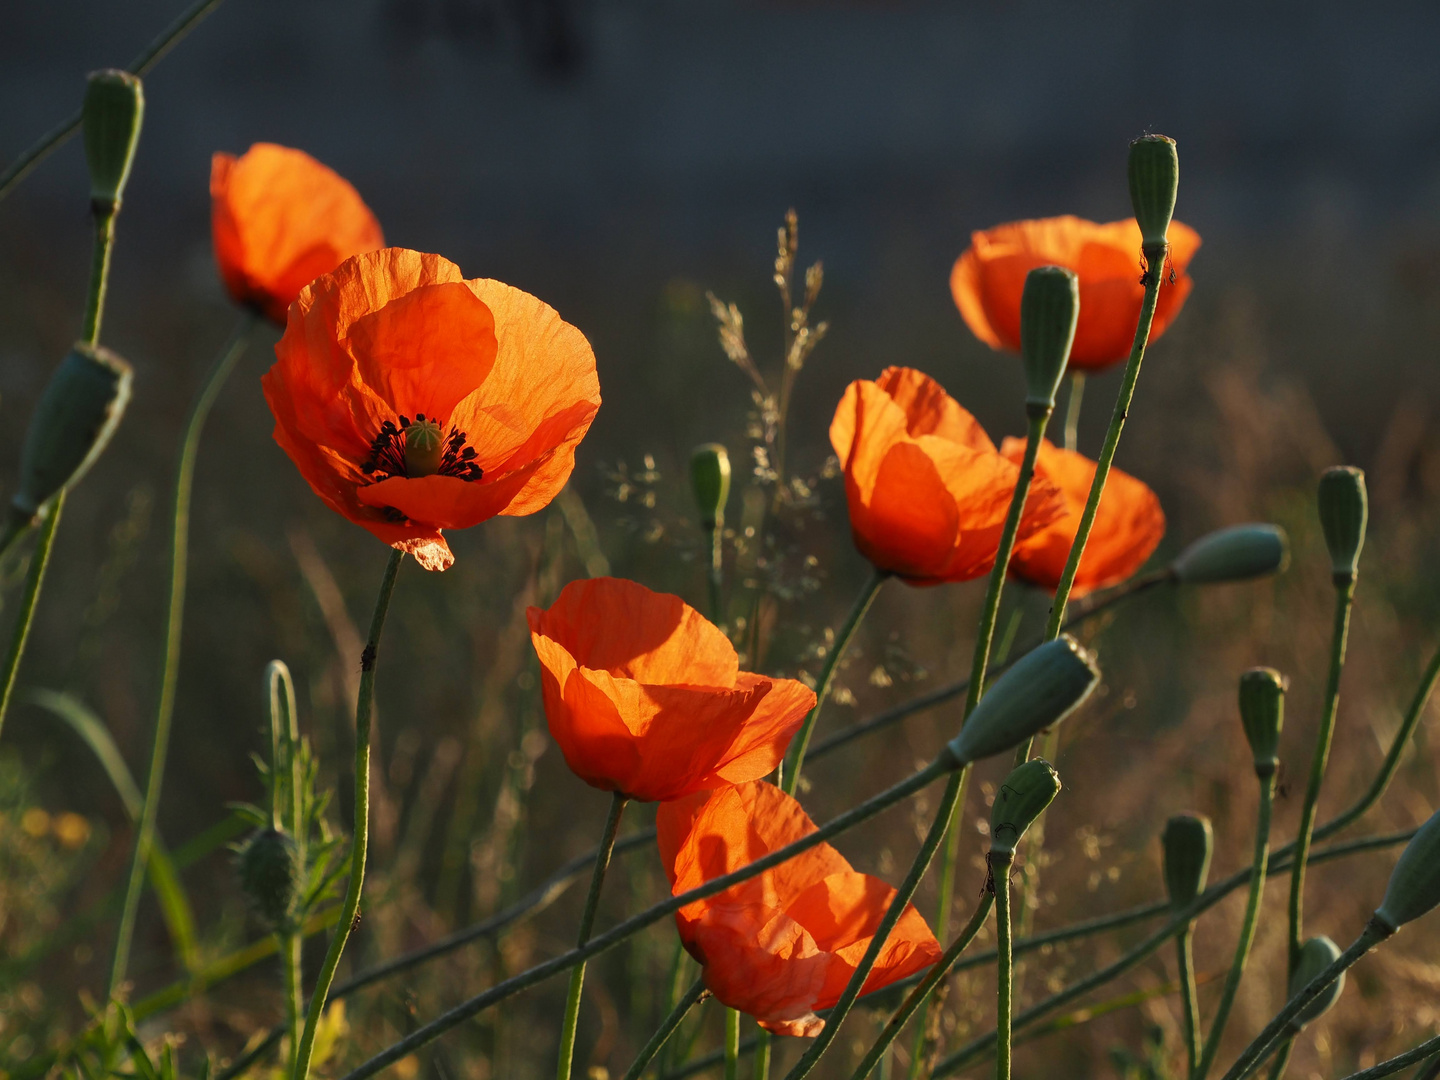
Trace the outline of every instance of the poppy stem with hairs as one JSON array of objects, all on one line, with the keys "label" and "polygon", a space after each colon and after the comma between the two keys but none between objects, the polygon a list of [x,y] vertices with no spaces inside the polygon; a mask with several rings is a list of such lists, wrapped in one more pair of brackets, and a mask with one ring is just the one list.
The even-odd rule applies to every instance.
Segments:
[{"label": "poppy stem with hairs", "polygon": [[1187,1076],[1194,1080],[1199,1063],[1201,1030],[1193,955],[1193,924],[1187,924],[1176,937],[1178,976],[1180,989],[1184,1047],[1185,1045]]},{"label": "poppy stem with hairs", "polygon": [[1072,452],[1077,450],[1078,442],[1078,426],[1086,383],[1086,376],[1083,370],[1076,369],[1069,372],[1069,388],[1063,434],[1064,449]]},{"label": "poppy stem with hairs", "polygon": [[1009,1080],[1011,1074],[1013,965],[1011,934],[1011,912],[1009,875],[1013,861],[1013,854],[992,851],[990,869],[994,881],[997,943],[997,1033],[996,1080]]},{"label": "poppy stem with hairs", "polygon": [[366,859],[369,828],[369,786],[375,669],[379,644],[399,568],[404,556],[402,551],[392,548],[379,588],[366,642],[360,658],[361,671],[355,715],[354,816],[347,888],[342,903],[340,916],[312,992],[296,1057],[293,1080],[307,1080],[315,1039],[335,973],[349,936],[358,922]]},{"label": "poppy stem with hairs", "polygon": [[[697,979],[680,997],[670,1012],[642,1049],[622,1080],[640,1080],[647,1068],[679,1026],[691,1009],[709,994],[703,979]],[[738,1043],[738,1025],[736,1035]]]},{"label": "poppy stem with hairs", "polygon": [[179,449],[172,500],[170,566],[166,624],[161,647],[159,685],[145,797],[137,829],[117,934],[108,993],[113,998],[125,980],[137,912],[153,842],[174,710],[188,572],[188,547],[190,512],[196,458],[203,427],[219,392],[248,346],[256,324],[256,316],[247,310],[215,359],[186,420]]},{"label": "poppy stem with hairs", "polygon": [[1392,1075],[1414,1064],[1420,1063],[1422,1067],[1414,1076],[1414,1080],[1436,1080],[1440,1075],[1440,1034],[1405,1052],[1366,1069],[1347,1075],[1343,1080],[1375,1080]]},{"label": "poppy stem with hairs", "polygon": [[38,535],[30,560],[3,671],[0,675],[0,730],[3,724],[23,656],[40,591],[46,572],[54,538],[64,504],[65,494],[63,489],[52,501]]},{"label": "poppy stem with hairs", "polygon": [[[581,918],[576,947],[582,947],[589,941],[593,928],[600,895],[623,813],[629,799],[617,791],[613,796],[602,836]],[[572,969],[571,977],[561,1029],[557,1068],[557,1080],[570,1080],[575,1040],[586,969],[586,964],[582,962]]]},{"label": "poppy stem with hairs", "polygon": [[736,1009],[727,1008],[725,1012],[724,1045],[724,1080],[739,1080],[740,1032],[740,1013]]},{"label": "poppy stem with hairs", "polygon": [[816,703],[805,719],[794,739],[788,756],[784,763],[780,786],[788,794],[794,794],[797,788],[807,749],[816,723],[827,698],[840,661],[855,633],[889,574],[875,567],[853,605],[844,623],[832,642],[816,686]]}]

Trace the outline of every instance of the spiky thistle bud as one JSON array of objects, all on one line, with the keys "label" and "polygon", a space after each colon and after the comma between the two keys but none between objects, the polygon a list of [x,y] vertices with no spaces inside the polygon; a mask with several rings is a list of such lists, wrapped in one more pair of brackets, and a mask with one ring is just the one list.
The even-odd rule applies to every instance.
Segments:
[{"label": "spiky thistle bud", "polygon": [[1287,686],[1285,678],[1273,668],[1257,667],[1247,671],[1241,676],[1239,684],[1239,707],[1246,738],[1251,746],[1256,774],[1262,777],[1273,775],[1279,765],[1278,746],[1283,719],[1284,696]]},{"label": "spiky thistle bud", "polygon": [[1317,498],[1319,515],[1327,548],[1331,557],[1333,577],[1337,583],[1353,581],[1364,542],[1368,518],[1368,498],[1363,470],[1353,467],[1336,467],[1327,470],[1320,479]]},{"label": "spiky thistle bud", "polygon": [[1209,820],[1206,816],[1186,813],[1173,816],[1169,819],[1162,834],[1163,874],[1172,909],[1181,910],[1193,902],[1205,889],[1213,850],[1213,831]]},{"label": "spiky thistle bud", "polygon": [[[1301,948],[1297,964],[1289,979],[1288,996],[1294,997],[1327,968],[1341,955],[1341,949],[1328,937],[1322,935],[1308,939]],[[1343,991],[1345,983],[1344,972],[1294,1017],[1290,1024],[1293,1031],[1297,1032],[1329,1010],[1338,1000]]]},{"label": "spiky thistle bud", "polygon": [[239,850],[236,863],[243,892],[256,912],[272,930],[283,930],[289,926],[295,915],[303,873],[299,848],[291,836],[272,827],[256,830]]},{"label": "spiky thistle bud", "polygon": [[1133,210],[1142,234],[1142,247],[1147,252],[1166,248],[1168,228],[1172,218],[1178,192],[1178,156],[1175,140],[1159,135],[1147,135],[1132,141],[1129,148],[1128,177]]},{"label": "spiky thistle bud", "polygon": [[1287,533],[1277,525],[1250,523],[1223,528],[1200,537],[1185,548],[1171,565],[1170,570],[1178,584],[1192,585],[1237,582],[1282,572],[1288,564],[1289,548]]},{"label": "spiky thistle bud", "polygon": [[1038,647],[1017,661],[986,693],[947,748],[956,768],[1005,751],[1060,721],[1083,702],[1098,684],[1100,672],[1093,656],[1067,634]]},{"label": "spiky thistle bud", "polygon": [[690,465],[692,487],[702,527],[708,530],[718,528],[722,523],[731,485],[731,466],[725,446],[719,443],[706,443],[696,447],[692,453]]},{"label": "spiky thistle bud", "polygon": [[1078,276],[1071,271],[1057,266],[1044,266],[1031,270],[1025,280],[1021,301],[1020,328],[1021,350],[1027,381],[1026,409],[1032,414],[1047,416],[1054,409],[1057,389],[1065,371],[1073,342],[1079,311]]},{"label": "spiky thistle bud", "polygon": [[1055,798],[1061,788],[1059,776],[1051,764],[1043,759],[1036,758],[1025,762],[1010,773],[995,796],[991,817],[991,852],[1013,855],[1020,840],[1026,831]]},{"label": "spiky thistle bud", "polygon": [[92,204],[98,212],[113,213],[119,206],[133,163],[143,118],[144,98],[141,80],[126,71],[108,69],[94,72],[89,77],[82,111],[84,144],[91,180]]},{"label": "spiky thistle bud", "polygon": [[1436,812],[1419,829],[1408,843],[1394,867],[1381,905],[1376,912],[1376,919],[1392,931],[1428,912],[1440,902],[1440,812]]}]

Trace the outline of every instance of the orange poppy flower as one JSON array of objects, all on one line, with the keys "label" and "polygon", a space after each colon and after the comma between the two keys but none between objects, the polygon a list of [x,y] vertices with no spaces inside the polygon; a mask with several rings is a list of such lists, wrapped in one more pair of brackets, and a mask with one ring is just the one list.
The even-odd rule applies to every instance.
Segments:
[{"label": "orange poppy flower", "polygon": [[[1001,532],[1018,476],[1018,467],[998,453],[980,424],[929,377],[913,369],[891,367],[876,380],[850,383],[832,421],[829,438],[843,466],[852,532],[858,549],[877,567],[900,575],[916,586],[973,579],[991,570],[997,553]],[[1024,538],[1063,515],[1060,491],[1038,478],[1029,492],[1018,535]]]},{"label": "orange poppy flower", "polygon": [[[1145,483],[1112,466],[1071,591],[1072,600],[1127,579],[1142,566],[1162,540],[1167,522],[1157,496]],[[1097,467],[1095,462],[1078,453],[1059,448],[1044,439],[1037,457],[1036,471],[1063,491],[1066,511],[1063,517],[1018,543],[1010,566],[1011,573],[1023,580],[1053,591],[1058,584],[1075,538]],[[1025,440],[1007,437],[1000,452],[1016,463],[1023,459]]]},{"label": "orange poppy flower", "polygon": [[771,772],[782,759],[791,738],[816,700],[814,692],[795,680],[771,678],[739,671],[737,654],[725,634],[676,596],[658,593],[625,579],[599,578],[571,582],[547,611],[532,607],[526,612],[542,671],[543,696],[549,727],[571,770],[592,786],[648,801],[679,798],[699,790],[756,779]]},{"label": "orange poppy flower", "polygon": [[318,495],[333,509],[390,545],[412,554],[425,569],[446,570],[454,559],[440,530],[470,527],[498,514],[517,516],[539,511],[560,491],[573,469],[575,450],[601,404],[594,356],[583,334],[535,297],[492,279],[464,280],[458,267],[439,256],[390,247],[352,258],[301,290],[262,386],[276,420],[274,436]]},{"label": "orange poppy flower", "polygon": [[[822,843],[781,865],[677,912],[676,921],[683,944],[703,966],[706,985],[723,1004],[751,1015],[766,1029],[780,1034],[814,1036],[825,1026],[815,1012],[835,1005],[866,952],[896,891],[879,879],[856,871],[834,847]],[[769,783],[753,782],[662,804],[657,815],[658,843],[674,896],[739,868],[816,830],[797,801]],[[879,954],[862,992],[875,991],[931,965],[942,953],[925,919],[908,904]]]},{"label": "orange poppy flower", "polygon": [[213,244],[222,279],[235,301],[254,305],[283,327],[288,308],[305,285],[320,275],[331,272],[346,258],[378,249],[384,244],[380,224],[352,186],[343,178],[302,151],[261,142],[238,158],[226,153],[213,154],[211,180]]},{"label": "orange poppy flower", "polygon": [[[971,244],[955,263],[950,280],[955,302],[972,333],[995,349],[1020,350],[1020,304],[1026,275],[1038,266],[1057,265],[1073,270],[1079,277],[1080,307],[1069,367],[1096,371],[1129,357],[1145,287],[1140,283],[1141,231],[1134,219],[1101,224],[1070,216],[1014,222],[972,234]],[[1173,220],[1168,233],[1170,249],[1150,333],[1150,342],[1157,340],[1180,310],[1193,285],[1185,270],[1202,240],[1193,229]]]}]

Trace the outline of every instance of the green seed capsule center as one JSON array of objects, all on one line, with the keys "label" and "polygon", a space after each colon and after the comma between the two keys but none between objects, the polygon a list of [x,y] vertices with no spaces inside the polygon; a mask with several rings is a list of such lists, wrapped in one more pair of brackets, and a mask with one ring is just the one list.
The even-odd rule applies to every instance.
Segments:
[{"label": "green seed capsule center", "polygon": [[439,424],[431,420],[418,420],[404,429],[406,475],[412,478],[433,475],[439,470],[444,450],[443,432]]}]

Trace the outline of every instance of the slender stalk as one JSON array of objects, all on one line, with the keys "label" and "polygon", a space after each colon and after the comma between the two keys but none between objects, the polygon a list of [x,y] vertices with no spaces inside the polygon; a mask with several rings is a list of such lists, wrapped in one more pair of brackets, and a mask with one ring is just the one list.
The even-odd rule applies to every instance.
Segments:
[{"label": "slender stalk", "polygon": [[3,725],[18,674],[50,556],[54,537],[64,505],[65,495],[63,489],[52,501],[33,550],[18,608],[3,671],[0,678],[0,730]]},{"label": "slender stalk", "polygon": [[1248,899],[1239,939],[1217,1008],[1194,1075],[1197,1080],[1204,1080],[1218,1053],[1224,1031],[1246,964],[1257,926],[1260,906],[1267,876],[1269,856],[1269,841],[1275,780],[1273,770],[1259,775],[1260,789],[1255,845]]},{"label": "slender stalk", "polygon": [[1179,985],[1181,998],[1184,1039],[1186,1053],[1187,1075],[1193,1080],[1196,1076],[1200,1058],[1200,1020],[1193,957],[1193,923],[1185,926],[1175,939],[1177,949]]},{"label": "slender stalk", "polygon": [[1281,1080],[1288,1065],[1294,1046],[1294,1034],[1285,1038],[1276,1054],[1269,1076],[1269,1080]]},{"label": "slender stalk", "polygon": [[740,1028],[740,1015],[737,1010],[726,1008],[725,1013],[724,1052],[724,1080],[739,1080]]},{"label": "slender stalk", "polygon": [[216,358],[189,412],[179,448],[172,502],[169,588],[166,621],[160,660],[159,685],[144,803],[137,829],[117,935],[108,992],[112,999],[125,979],[145,871],[153,841],[166,764],[178,674],[187,579],[190,508],[196,458],[203,427],[216,398],[248,344],[255,324],[254,315],[243,313],[233,334]]},{"label": "slender stalk", "polygon": [[641,1050],[622,1080],[640,1080],[648,1066],[661,1050],[692,1008],[709,994],[702,979],[697,979],[680,997],[660,1026]]},{"label": "slender stalk", "polygon": [[757,1035],[755,1044],[753,1072],[754,1080],[768,1080],[772,1053],[772,1037],[770,1032],[761,1029]]},{"label": "slender stalk", "polygon": [[841,658],[888,575],[877,568],[872,571],[835,638],[826,657],[816,688],[816,702],[793,740],[789,754],[784,764],[781,787],[788,794],[793,794],[797,787],[809,743],[816,723],[827,698]]},{"label": "slender stalk", "polygon": [[1064,450],[1075,451],[1078,445],[1078,425],[1086,383],[1086,376],[1083,370],[1076,369],[1069,371],[1069,389],[1064,426]]},{"label": "slender stalk", "polygon": [[1014,856],[991,852],[991,871],[995,878],[995,904],[997,931],[997,1037],[996,1080],[1009,1080],[1011,1074],[1012,998],[1013,959],[1011,949],[1011,919],[1009,889],[1009,872]]},{"label": "slender stalk", "polygon": [[[1413,1064],[1425,1062],[1440,1051],[1440,1036],[1436,1036],[1401,1054],[1368,1068],[1347,1075],[1343,1080],[1375,1080],[1395,1074]],[[1427,1065],[1423,1064],[1412,1080],[1436,1080],[1440,1075],[1440,1057],[1436,1057]]]},{"label": "slender stalk", "polygon": [[286,1026],[290,1049],[287,1076],[294,1076],[302,1031],[305,1005],[303,996],[302,971],[303,940],[300,934],[292,932],[281,936],[281,956],[284,969],[286,1012],[287,1017]]},{"label": "slender stalk", "polygon": [[1292,867],[1288,911],[1288,971],[1293,972],[1298,964],[1302,945],[1303,900],[1306,858],[1310,844],[1318,800],[1324,777],[1336,717],[1341,677],[1344,664],[1356,580],[1352,577],[1336,581],[1336,598],[1330,657],[1323,708],[1312,757],[1309,777],[1296,838],[1297,857]]},{"label": "slender stalk", "polygon": [[723,520],[718,519],[706,528],[707,538],[709,542],[710,556],[707,572],[708,597],[711,620],[718,626],[725,626],[724,610],[722,598],[723,580]]},{"label": "slender stalk", "polygon": [[370,735],[372,723],[375,670],[379,643],[398,572],[405,553],[392,549],[380,585],[365,646],[360,659],[361,673],[357,696],[354,753],[354,817],[347,887],[337,924],[311,995],[291,1080],[307,1080],[315,1039],[335,973],[349,936],[358,922],[367,851],[369,828]]},{"label": "slender stalk", "polygon": [[[617,791],[612,798],[582,915],[577,940],[577,947],[584,946],[592,933],[600,895],[613,850],[621,818],[629,799]],[[557,1080],[569,1080],[571,1071],[580,1004],[587,965],[581,961],[572,970],[564,1017],[562,1023],[557,1068]]]}]

